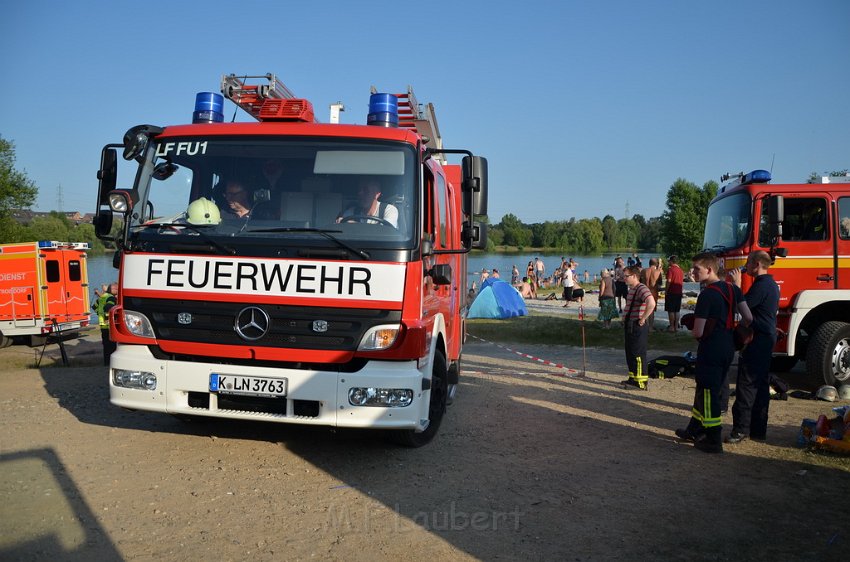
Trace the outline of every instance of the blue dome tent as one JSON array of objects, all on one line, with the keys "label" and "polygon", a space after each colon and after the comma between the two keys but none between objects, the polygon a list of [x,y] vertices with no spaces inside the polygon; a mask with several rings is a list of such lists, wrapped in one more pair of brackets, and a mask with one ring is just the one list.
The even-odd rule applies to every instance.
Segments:
[{"label": "blue dome tent", "polygon": [[527,309],[524,301],[516,289],[504,280],[489,278],[482,285],[479,292],[472,304],[467,315],[468,318],[506,318],[527,315]]}]

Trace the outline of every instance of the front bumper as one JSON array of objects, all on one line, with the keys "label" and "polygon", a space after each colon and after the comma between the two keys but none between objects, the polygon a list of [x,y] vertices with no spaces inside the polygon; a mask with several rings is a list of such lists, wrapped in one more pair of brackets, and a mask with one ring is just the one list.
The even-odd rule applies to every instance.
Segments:
[{"label": "front bumper", "polygon": [[[119,345],[110,360],[110,403],[129,409],[161,412],[170,414],[355,428],[412,429],[420,431],[427,427],[430,390],[423,390],[423,380],[430,377],[430,366],[417,368],[417,361],[369,361],[362,370],[352,373],[341,373],[334,371],[308,370],[163,360],[155,358],[145,346]],[[257,405],[268,405],[270,399],[257,399],[254,403],[250,397],[239,397],[240,405],[208,389],[211,372],[246,376],[287,379],[287,397],[273,400],[280,401],[271,410]],[[408,388],[413,390],[413,402],[405,407],[354,406],[349,403],[348,392],[353,387]],[[138,370],[154,373],[157,378],[156,390],[131,389],[115,386],[112,375],[112,369]]]}]

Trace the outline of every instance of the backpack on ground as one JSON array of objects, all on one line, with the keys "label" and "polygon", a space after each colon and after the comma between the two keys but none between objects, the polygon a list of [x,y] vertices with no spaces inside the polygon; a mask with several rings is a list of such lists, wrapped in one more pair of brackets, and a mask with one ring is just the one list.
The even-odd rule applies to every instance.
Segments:
[{"label": "backpack on ground", "polygon": [[671,378],[677,376],[694,376],[695,361],[682,356],[666,355],[661,356],[649,361],[648,370],[650,377],[660,379]]}]

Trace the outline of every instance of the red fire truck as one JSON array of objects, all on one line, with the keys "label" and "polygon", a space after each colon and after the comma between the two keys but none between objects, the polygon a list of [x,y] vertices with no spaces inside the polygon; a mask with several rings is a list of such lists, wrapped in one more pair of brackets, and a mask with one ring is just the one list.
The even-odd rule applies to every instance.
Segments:
[{"label": "red fire truck", "polygon": [[[798,360],[805,361],[807,372],[831,385],[850,383],[850,177],[823,177],[819,183],[795,184],[772,184],[770,173],[763,169],[746,174],[736,174],[734,181],[724,186],[709,206],[704,238],[704,247],[717,252],[723,258],[726,269],[743,266],[750,252],[760,249],[769,252],[775,261],[770,271],[780,287],[780,305],[777,323],[780,334],[774,353],[774,369],[789,370]],[[743,275],[744,291],[753,279]],[[721,180],[731,179],[726,174]]]},{"label": "red fire truck", "polygon": [[81,328],[89,325],[90,318],[86,258],[87,243],[69,243],[50,241],[40,241],[0,245],[0,347],[8,347],[16,339],[26,340],[30,345],[40,345],[46,336],[52,334],[74,334]]},{"label": "red fire truck", "polygon": [[[106,145],[102,153],[96,230],[104,238],[118,214],[126,223],[119,241],[120,297],[111,314],[111,333],[118,346],[110,362],[110,402],[126,408],[164,412],[180,416],[204,416],[289,423],[385,429],[407,446],[421,446],[434,437],[458,386],[467,302],[465,288],[468,250],[486,245],[486,227],[473,219],[486,213],[487,161],[465,150],[444,150],[432,104],[420,106],[410,88],[403,94],[372,93],[366,125],[337,124],[340,105],[332,106],[332,124],[317,123],[309,100],[296,98],[274,75],[222,77],[220,94],[198,93],[192,124],[161,127],[142,125],[129,129],[122,143]],[[117,151],[138,164],[132,188],[116,189]],[[225,97],[258,121],[222,123]],[[464,155],[461,164],[447,164],[447,154]]]}]

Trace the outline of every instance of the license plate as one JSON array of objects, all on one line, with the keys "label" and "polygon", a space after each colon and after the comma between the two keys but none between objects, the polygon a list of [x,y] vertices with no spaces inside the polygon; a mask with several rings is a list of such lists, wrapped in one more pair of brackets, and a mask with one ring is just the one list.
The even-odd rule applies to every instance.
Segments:
[{"label": "license plate", "polygon": [[209,387],[211,392],[226,394],[251,395],[273,397],[285,397],[287,393],[287,379],[276,379],[225,374],[211,373]]}]

